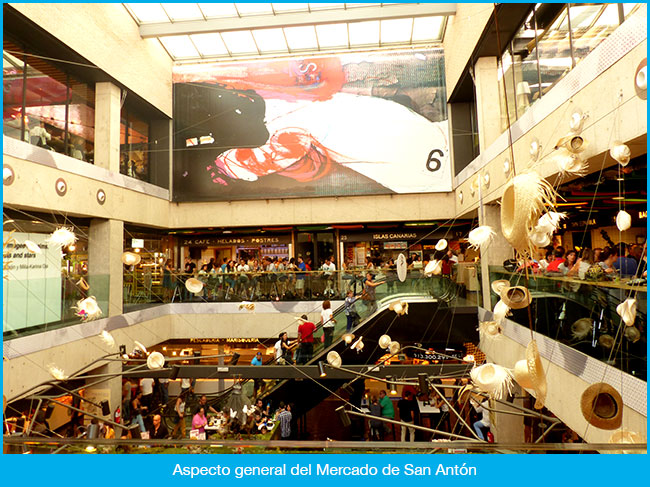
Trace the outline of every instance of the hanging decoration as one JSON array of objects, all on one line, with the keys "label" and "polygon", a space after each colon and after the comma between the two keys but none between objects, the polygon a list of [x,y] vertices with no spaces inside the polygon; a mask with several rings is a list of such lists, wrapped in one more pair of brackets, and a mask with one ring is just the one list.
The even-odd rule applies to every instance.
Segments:
[{"label": "hanging decoration", "polygon": [[516,362],[513,374],[516,380],[522,388],[535,390],[536,401],[534,407],[536,409],[543,409],[547,391],[547,383],[537,345],[534,339],[528,345],[526,349],[526,359]]},{"label": "hanging decoration", "polygon": [[114,347],[116,343],[114,338],[111,333],[105,330],[104,330],[100,333],[100,337],[105,344],[109,347],[112,348]]},{"label": "hanging decoration", "polygon": [[631,159],[631,151],[629,147],[625,144],[619,141],[615,141],[609,151],[611,157],[619,163],[623,167],[627,166]]},{"label": "hanging decoration", "polygon": [[478,329],[481,340],[493,340],[498,338],[502,336],[502,330],[499,324],[495,321],[484,321],[479,323]]},{"label": "hanging decoration", "polygon": [[401,301],[396,301],[389,304],[389,309],[395,312],[398,316],[402,316],[406,314],[408,314],[408,303],[405,301],[403,301],[399,300]]},{"label": "hanging decoration", "polygon": [[67,247],[75,243],[77,238],[71,229],[66,227],[60,227],[51,234],[45,241],[55,246]]},{"label": "hanging decoration", "polygon": [[624,231],[628,230],[631,226],[631,215],[624,210],[620,210],[617,214],[616,219],[616,225],[619,231]]},{"label": "hanging decoration", "polygon": [[496,303],[493,312],[493,319],[499,324],[509,313],[510,309],[506,303],[502,299]]},{"label": "hanging decoration", "polygon": [[140,263],[141,259],[141,255],[139,253],[131,252],[127,252],[129,251],[122,253],[122,261],[124,265],[131,266],[137,265]]},{"label": "hanging decoration", "polygon": [[589,336],[592,331],[593,327],[593,321],[589,318],[580,318],[574,322],[571,326],[571,331],[573,339],[578,340],[584,339]]},{"label": "hanging decoration", "polygon": [[84,323],[90,321],[97,319],[102,316],[102,312],[94,296],[89,297],[78,301],[76,306],[72,307],[75,311],[76,316],[80,317]]},{"label": "hanging decoration", "polygon": [[512,393],[513,384],[511,375],[507,369],[496,364],[490,363],[473,368],[470,373],[473,384],[482,391],[488,393],[491,398],[500,400],[505,398]]},{"label": "hanging decoration", "polygon": [[29,252],[35,254],[41,254],[42,252],[39,246],[34,242],[30,240],[25,240],[24,244]]},{"label": "hanging decoration", "polygon": [[637,310],[637,300],[634,298],[628,298],[618,305],[616,309],[617,314],[621,317],[627,327],[633,326],[636,318]]},{"label": "hanging decoration", "polygon": [[48,371],[53,378],[57,380],[62,381],[66,380],[68,378],[67,376],[62,369],[58,367],[53,364],[49,364],[47,367]]},{"label": "hanging decoration", "polygon": [[469,247],[478,250],[484,245],[487,246],[491,243],[493,239],[496,234],[494,230],[489,226],[480,226],[470,231],[468,236],[468,240],[470,244]]},{"label": "hanging decoration", "polygon": [[246,310],[250,312],[254,312],[255,310],[255,306],[256,306],[254,302],[243,301],[239,306],[239,310],[245,309]]},{"label": "hanging decoration", "polygon": [[329,351],[326,357],[327,363],[333,367],[335,367],[340,368],[342,364],[342,360],[340,355],[335,351]]},{"label": "hanging decoration", "polygon": [[165,357],[160,352],[154,351],[147,357],[147,367],[152,370],[157,370],[163,368],[165,361]]}]

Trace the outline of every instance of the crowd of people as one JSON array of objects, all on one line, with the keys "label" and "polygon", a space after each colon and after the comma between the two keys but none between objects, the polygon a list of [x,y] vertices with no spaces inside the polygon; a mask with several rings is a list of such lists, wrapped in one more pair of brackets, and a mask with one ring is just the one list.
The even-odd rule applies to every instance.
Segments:
[{"label": "crowd of people", "polygon": [[[544,256],[538,260],[530,259],[526,265],[535,273],[542,273],[549,276],[563,276],[571,278],[591,281],[612,280],[619,278],[647,278],[647,258],[645,245],[620,243],[602,248],[566,249],[562,246],[544,248]],[[523,270],[523,264],[518,267],[519,271]]]}]

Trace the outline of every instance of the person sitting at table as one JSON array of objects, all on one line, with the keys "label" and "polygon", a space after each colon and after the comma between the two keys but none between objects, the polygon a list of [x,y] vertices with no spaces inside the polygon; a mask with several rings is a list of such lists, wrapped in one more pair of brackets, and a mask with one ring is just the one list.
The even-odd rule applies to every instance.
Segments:
[{"label": "person sitting at table", "polygon": [[202,405],[194,416],[192,420],[192,429],[198,430],[200,435],[205,433],[205,427],[208,422],[205,413],[205,409]]},{"label": "person sitting at table", "polygon": [[209,412],[216,415],[218,411],[208,404],[206,395],[202,395],[199,401],[196,411],[198,412],[201,407],[207,412]]}]

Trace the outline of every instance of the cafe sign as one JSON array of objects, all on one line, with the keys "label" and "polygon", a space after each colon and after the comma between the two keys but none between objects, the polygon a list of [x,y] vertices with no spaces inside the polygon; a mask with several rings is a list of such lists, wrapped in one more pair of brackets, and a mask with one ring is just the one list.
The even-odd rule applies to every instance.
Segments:
[{"label": "cafe sign", "polygon": [[225,245],[263,245],[284,244],[291,243],[290,236],[286,235],[284,236],[239,236],[217,237],[193,238],[183,238],[181,244],[183,246],[202,247]]}]

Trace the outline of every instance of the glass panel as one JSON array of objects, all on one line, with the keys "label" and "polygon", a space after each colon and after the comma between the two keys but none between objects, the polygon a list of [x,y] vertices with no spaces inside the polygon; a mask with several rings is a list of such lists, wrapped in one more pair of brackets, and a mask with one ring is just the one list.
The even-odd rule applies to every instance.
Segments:
[{"label": "glass panel", "polygon": [[[532,103],[540,98],[537,57],[535,45],[535,21],[532,10],[530,15],[515,36],[512,42],[512,53],[515,93],[516,95],[516,118],[521,117]],[[541,35],[540,31],[537,35]]]},{"label": "glass panel", "polygon": [[316,10],[337,9],[342,9],[345,7],[345,3],[323,3],[317,2],[319,3],[309,3],[310,10]]},{"label": "glass panel", "polygon": [[272,8],[270,3],[235,3],[237,9],[242,16],[250,15],[269,14],[273,14]]},{"label": "glass panel", "polygon": [[162,5],[169,18],[173,21],[190,20],[203,20],[204,18],[201,11],[196,3],[166,3]]},{"label": "glass panel", "polygon": [[126,4],[136,18],[140,23],[169,22],[169,18],[159,3],[130,3]]},{"label": "glass panel", "polygon": [[[3,50],[3,134],[10,137],[20,140],[23,128],[22,123],[22,110],[23,88],[24,62],[8,52]],[[19,52],[17,48],[15,52]]]},{"label": "glass panel", "polygon": [[567,11],[565,7],[552,23],[544,32],[542,36],[538,41],[539,64],[542,94],[546,93],[558,81],[572,68],[572,61],[568,25],[566,21]]},{"label": "glass panel", "polygon": [[190,38],[193,43],[198,50],[200,55],[206,56],[229,55],[228,51],[219,33],[207,33],[205,34],[199,34],[191,35]]},{"label": "glass panel", "polygon": [[386,43],[409,42],[411,38],[413,25],[413,19],[394,19],[390,20],[381,20],[381,43],[384,44]]},{"label": "glass panel", "polygon": [[514,77],[513,58],[508,50],[502,55],[502,59],[499,64],[497,73],[500,96],[501,127],[504,132],[508,127],[508,123],[513,124],[516,119],[516,107],[515,94]]},{"label": "glass panel", "polygon": [[79,82],[70,77],[70,101],[68,119],[68,141],[67,154],[77,159],[89,162],[94,162],[94,128],[95,116],[94,112],[95,102],[95,93],[92,87],[84,83]]},{"label": "glass panel", "polygon": [[441,40],[441,31],[444,19],[444,16],[434,16],[432,17],[419,17],[414,19],[412,40],[413,42],[429,40]]},{"label": "glass panel", "polygon": [[350,44],[358,46],[363,45],[377,44],[379,40],[379,21],[368,21],[364,22],[349,23],[349,34]]},{"label": "glass panel", "polygon": [[279,29],[260,29],[251,31],[259,48],[261,53],[278,52],[286,52],[288,49],[282,29],[278,28]]},{"label": "glass panel", "polygon": [[599,44],[619,26],[618,7],[615,3],[606,6],[604,5],[593,6],[571,7],[570,14],[573,40],[574,56],[576,64],[585,57]]},{"label": "glass panel", "polygon": [[26,121],[30,133],[25,133],[25,140],[40,147],[65,154],[66,105],[68,93],[66,74],[44,60],[28,55],[27,59],[26,106]]},{"label": "glass panel", "polygon": [[309,10],[309,3],[273,3],[272,5],[275,12],[286,12],[305,11],[305,12]]},{"label": "glass panel", "polygon": [[317,48],[316,34],[313,26],[302,26],[298,27],[286,27],[284,30],[289,48],[293,50],[304,49],[312,49]]},{"label": "glass panel", "polygon": [[121,135],[120,168],[121,173],[141,180],[150,181],[149,152],[149,124],[125,108],[122,112]]},{"label": "glass panel", "polygon": [[199,3],[198,5],[206,18],[227,17],[239,17],[234,3]]},{"label": "glass panel", "polygon": [[347,24],[325,24],[323,25],[317,25],[316,29],[318,37],[318,42],[321,48],[324,47],[344,47],[348,45],[348,35]]},{"label": "glass panel", "polygon": [[257,54],[258,52],[257,47],[252,36],[251,31],[234,31],[232,32],[225,32],[221,33],[223,39],[229,51],[234,54]]},{"label": "glass panel", "polygon": [[174,59],[189,58],[198,56],[198,52],[187,35],[181,36],[167,36],[159,37],[159,39],[165,48]]},{"label": "glass panel", "polygon": [[626,20],[629,16],[638,11],[639,7],[644,4],[636,3],[624,3],[623,5],[624,13],[624,17]]}]

